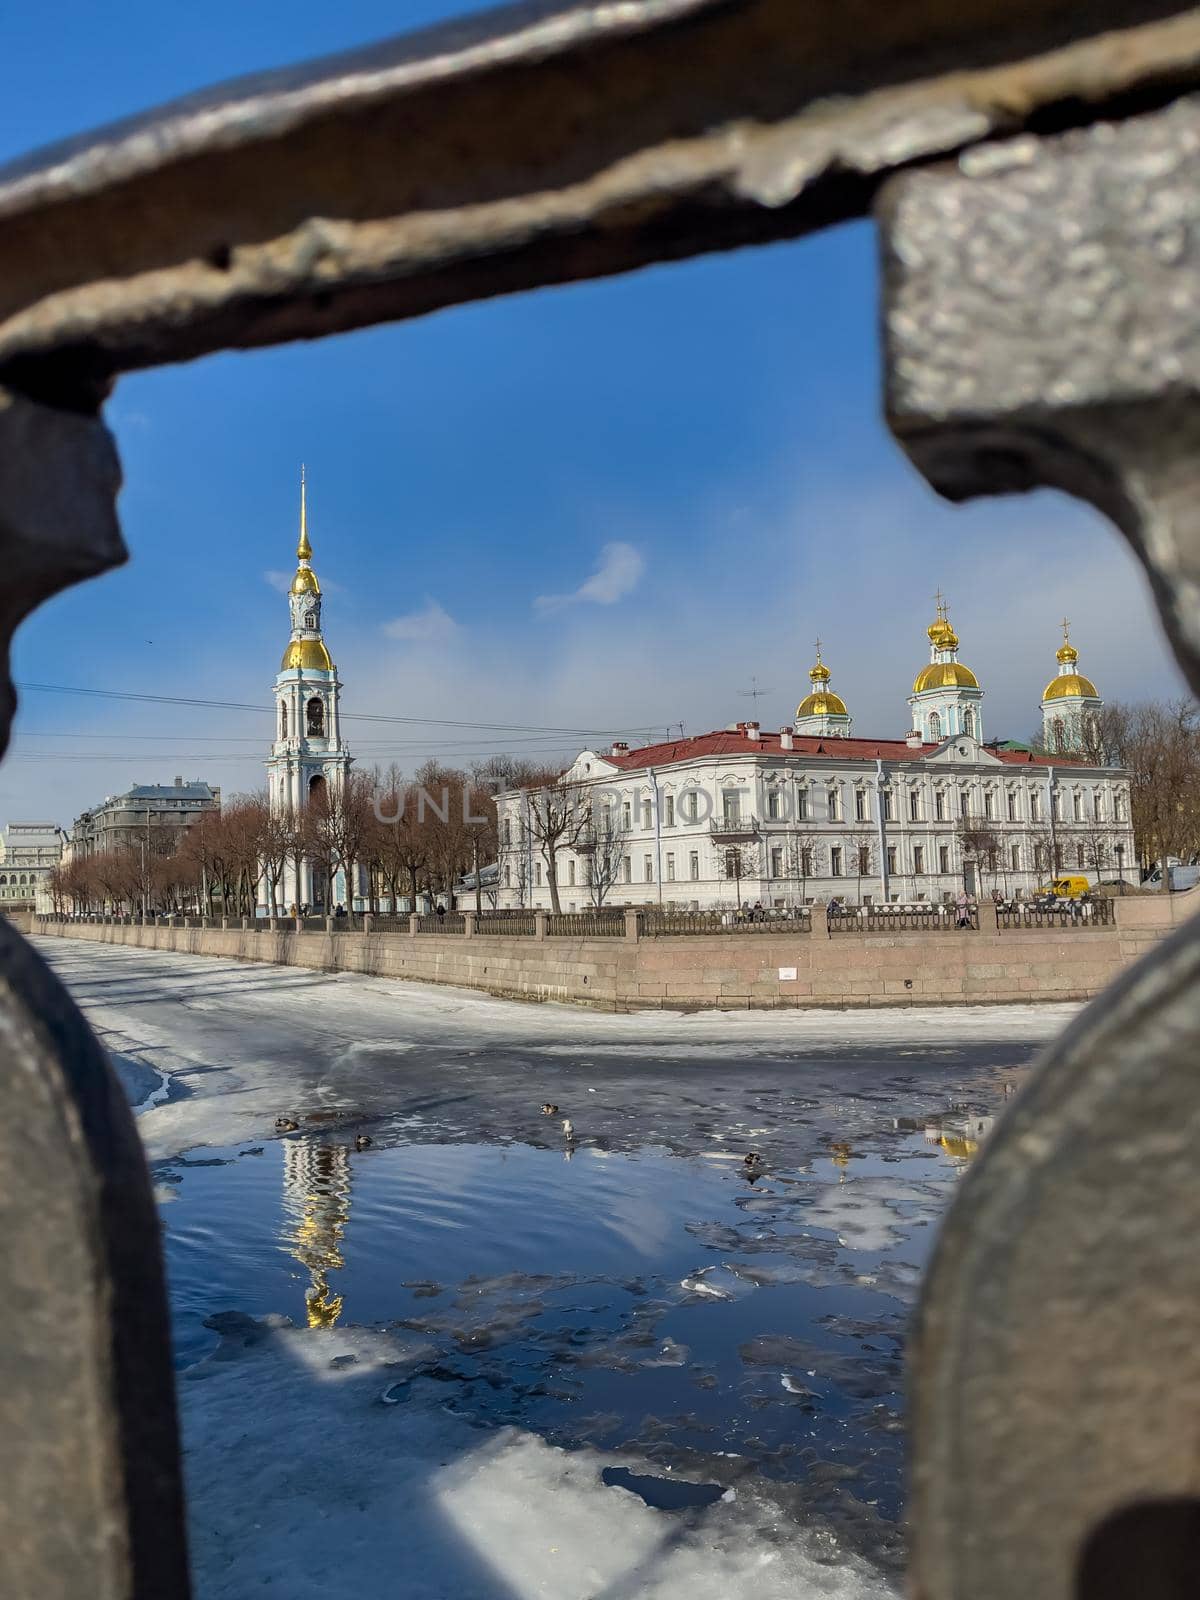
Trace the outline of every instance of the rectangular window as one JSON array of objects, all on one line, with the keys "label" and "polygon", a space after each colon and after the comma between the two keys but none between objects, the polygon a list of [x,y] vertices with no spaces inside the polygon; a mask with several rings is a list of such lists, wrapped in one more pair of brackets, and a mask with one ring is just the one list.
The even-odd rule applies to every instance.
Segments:
[{"label": "rectangular window", "polygon": [[992,819],[994,815],[994,796],[990,791],[986,791],[984,797],[984,811],[985,819]]},{"label": "rectangular window", "polygon": [[836,821],[840,819],[840,802],[839,791],[834,787],[830,787],[827,792],[827,813],[829,821]]},{"label": "rectangular window", "polygon": [[1074,821],[1078,821],[1082,820],[1082,797],[1080,793],[1076,792],[1072,796],[1072,817]]},{"label": "rectangular window", "polygon": [[642,800],[642,829],[649,830],[652,826],[652,805],[649,799]]},{"label": "rectangular window", "polygon": [[811,847],[805,847],[801,850],[800,857],[801,872],[803,877],[811,876],[813,871],[813,853]]},{"label": "rectangular window", "polygon": [[883,816],[886,821],[890,821],[894,820],[894,797],[890,788],[883,789]]},{"label": "rectangular window", "polygon": [[667,795],[665,798],[665,827],[673,827],[675,824],[675,800],[673,795]]},{"label": "rectangular window", "polygon": [[504,841],[505,845],[511,845],[512,841],[511,830],[511,818],[506,818],[504,824]]},{"label": "rectangular window", "polygon": [[924,856],[924,847],[921,845],[915,845],[913,849],[913,869],[915,875],[922,875],[925,869]]},{"label": "rectangular window", "polygon": [[699,859],[699,853],[695,851],[691,851],[689,857],[689,867],[690,877],[692,881],[696,881],[700,878]]},{"label": "rectangular window", "polygon": [[622,803],[622,824],[623,830],[627,832],[631,828],[632,822],[632,813],[631,804],[628,800]]},{"label": "rectangular window", "polygon": [[783,851],[781,847],[773,846],[770,852],[770,871],[772,879],[780,879],[783,875]]},{"label": "rectangular window", "polygon": [[1083,844],[1077,846],[1076,856],[1077,854],[1077,868],[1082,870],[1085,864],[1084,855],[1085,854]]},{"label": "rectangular window", "polygon": [[945,796],[943,791],[937,791],[935,794],[935,817],[937,821],[945,821]]},{"label": "rectangular window", "polygon": [[767,792],[767,816],[773,820],[778,820],[780,816],[780,794],[778,790],[772,789]]},{"label": "rectangular window", "polygon": [[1010,864],[1013,871],[1020,870],[1020,846],[1015,844],[1011,846],[1010,855]]},{"label": "rectangular window", "polygon": [[894,874],[897,870],[897,851],[895,846],[888,846],[886,851],[887,869],[890,874]]},{"label": "rectangular window", "polygon": [[644,881],[648,883],[653,881],[653,857],[648,854],[644,856]]},{"label": "rectangular window", "polygon": [[855,790],[855,818],[859,821],[867,820],[868,815],[867,808],[867,797],[865,791],[861,790]]},{"label": "rectangular window", "polygon": [[687,793],[685,797],[685,813],[687,820],[694,822],[698,820],[698,792],[693,790]]},{"label": "rectangular window", "polygon": [[841,847],[836,846],[831,848],[830,855],[830,866],[831,876],[839,878],[842,874],[842,870],[843,852]]},{"label": "rectangular window", "polygon": [[725,852],[725,875],[729,880],[740,876],[737,850],[731,849]]},{"label": "rectangular window", "polygon": [[864,844],[857,847],[857,870],[859,877],[868,874],[870,870],[870,847]]},{"label": "rectangular window", "polygon": [[808,795],[807,790],[802,787],[798,787],[796,793],[797,812],[796,813],[798,820],[803,820],[808,818]]},{"label": "rectangular window", "polygon": [[623,871],[623,881],[627,884],[631,883],[632,879],[632,860],[630,856],[625,856],[622,863]]},{"label": "rectangular window", "polygon": [[666,856],[666,877],[668,881],[675,881],[675,855],[669,851]]},{"label": "rectangular window", "polygon": [[722,792],[722,800],[723,820],[727,826],[736,826],[740,820],[740,792],[736,790],[731,790]]},{"label": "rectangular window", "polygon": [[959,799],[960,805],[960,815],[965,818],[969,815],[969,795],[966,789],[960,791]]},{"label": "rectangular window", "polygon": [[909,791],[909,812],[910,820],[915,821],[920,821],[920,798],[919,791],[914,788]]},{"label": "rectangular window", "polygon": [[1007,813],[1007,817],[1009,821],[1015,821],[1017,818],[1016,794],[1009,790],[1006,797]]},{"label": "rectangular window", "polygon": [[540,861],[535,863],[535,885],[540,887],[542,880],[542,866]]},{"label": "rectangular window", "polygon": [[574,859],[568,860],[568,884],[573,887],[576,883],[576,863]]},{"label": "rectangular window", "polygon": [[950,871],[950,851],[948,846],[943,845],[939,847],[939,872],[947,875]]},{"label": "rectangular window", "polygon": [[1051,809],[1053,820],[1061,820],[1061,793],[1057,791],[1053,791],[1051,798]]},{"label": "rectangular window", "polygon": [[1041,797],[1039,791],[1033,790],[1029,795],[1030,815],[1031,821],[1036,822],[1040,820],[1041,806]]},{"label": "rectangular window", "polygon": [[1104,808],[1102,792],[1098,789],[1093,791],[1093,819],[1098,822],[1104,821]]}]

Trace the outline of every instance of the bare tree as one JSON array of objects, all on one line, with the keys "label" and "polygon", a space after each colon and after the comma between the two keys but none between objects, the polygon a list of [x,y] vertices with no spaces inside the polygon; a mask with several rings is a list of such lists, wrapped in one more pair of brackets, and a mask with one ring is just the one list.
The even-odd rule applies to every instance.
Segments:
[{"label": "bare tree", "polygon": [[978,881],[976,893],[982,893],[984,872],[990,873],[992,880],[992,891],[996,889],[1001,847],[1000,836],[991,818],[966,816],[959,819],[955,829],[963,859],[975,863]]},{"label": "bare tree", "polygon": [[552,910],[556,915],[561,912],[558,879],[559,854],[564,850],[574,849],[587,834],[589,813],[585,786],[559,772],[547,771],[525,789],[524,817],[530,840],[545,863]]},{"label": "bare tree", "polygon": [[620,880],[627,847],[627,835],[618,808],[610,802],[601,803],[598,814],[593,801],[589,809],[588,827],[577,848],[585,852],[585,870],[590,899],[597,910],[601,908],[613,886]]},{"label": "bare tree", "polygon": [[800,881],[802,901],[807,899],[807,881],[809,877],[819,875],[821,836],[814,830],[797,828],[788,834],[787,856],[789,877]]}]

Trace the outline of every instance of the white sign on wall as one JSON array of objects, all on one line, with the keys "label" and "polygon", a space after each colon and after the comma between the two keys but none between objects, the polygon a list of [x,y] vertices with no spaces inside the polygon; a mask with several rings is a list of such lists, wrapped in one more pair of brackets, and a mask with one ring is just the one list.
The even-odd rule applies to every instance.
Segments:
[{"label": "white sign on wall", "polygon": [[780,967],[778,970],[779,981],[795,981],[797,978],[797,968],[793,967]]}]

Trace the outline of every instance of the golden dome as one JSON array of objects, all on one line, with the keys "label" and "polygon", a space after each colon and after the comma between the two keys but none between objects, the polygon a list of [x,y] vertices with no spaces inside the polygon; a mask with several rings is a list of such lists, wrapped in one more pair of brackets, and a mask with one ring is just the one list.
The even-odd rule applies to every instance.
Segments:
[{"label": "golden dome", "polygon": [[927,629],[927,635],[935,648],[941,650],[957,650],[959,646],[959,640],[948,620],[940,615],[937,620]]},{"label": "golden dome", "polygon": [[[1071,673],[1058,676],[1051,680],[1044,691],[1043,700],[1047,701],[1076,696],[1099,698],[1094,684],[1086,677],[1077,673]],[[1058,656],[1062,659],[1061,649]]]},{"label": "golden dome", "polygon": [[290,590],[292,595],[298,595],[306,593],[320,595],[321,591],[318,579],[314,571],[309,566],[300,566],[297,571],[292,582]]},{"label": "golden dome", "polygon": [[[934,662],[923,668],[914,681],[913,694],[919,694],[928,690],[943,688],[979,688],[978,680],[969,668],[958,662]],[[956,638],[953,646],[939,644],[938,648],[955,648],[958,642]]]},{"label": "golden dome", "polygon": [[318,670],[332,672],[334,667],[324,642],[320,639],[303,639],[291,641],[284,653],[281,664],[281,670],[288,670],[297,668]]},{"label": "golden dome", "polygon": [[815,685],[828,683],[832,674],[819,657],[809,673],[810,681]]},{"label": "golden dome", "polygon": [[1056,653],[1056,659],[1061,664],[1075,664],[1078,660],[1078,652],[1069,642],[1065,642]]},{"label": "golden dome", "polygon": [[797,708],[796,719],[812,716],[848,716],[847,708],[841,698],[831,691],[825,690],[820,692],[814,692],[804,699]]}]

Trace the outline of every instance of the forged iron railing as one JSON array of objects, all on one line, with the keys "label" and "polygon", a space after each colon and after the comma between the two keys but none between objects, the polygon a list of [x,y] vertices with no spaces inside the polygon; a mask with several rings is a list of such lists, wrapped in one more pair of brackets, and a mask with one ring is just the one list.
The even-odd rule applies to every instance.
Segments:
[{"label": "forged iron railing", "polygon": [[932,933],[974,930],[979,928],[978,908],[973,904],[966,913],[966,927],[960,927],[958,910],[953,904],[931,903],[926,906],[893,907],[873,904],[826,912],[829,935],[901,932],[921,932]]},{"label": "forged iron railing", "polygon": [[603,909],[571,913],[547,914],[547,935],[553,937],[623,937],[625,932],[625,920],[623,911]]},{"label": "forged iron railing", "polygon": [[1098,899],[1084,902],[1078,901],[1062,907],[1038,907],[1025,901],[997,907],[997,925],[1002,930],[1018,931],[1024,929],[1102,930],[1116,927],[1116,917],[1113,900]]},{"label": "forged iron railing", "polygon": [[534,911],[519,910],[487,912],[477,919],[476,934],[483,935],[522,937],[532,937],[536,930]]},{"label": "forged iron railing", "polygon": [[[926,905],[908,906],[875,904],[862,908],[861,917],[864,932],[926,931],[937,932],[955,928],[956,910],[953,905],[944,903],[931,903]],[[972,928],[978,926],[977,908],[971,907]]]},{"label": "forged iron railing", "polygon": [[419,915],[416,924],[417,934],[431,934],[460,935],[465,932],[465,919],[462,913],[448,911],[442,914],[430,913]]},{"label": "forged iron railing", "polygon": [[665,907],[649,909],[639,912],[639,925],[643,938],[692,935],[737,934],[806,933],[812,928],[809,908],[791,908],[784,915],[771,910],[760,918],[728,909],[694,911]]}]

